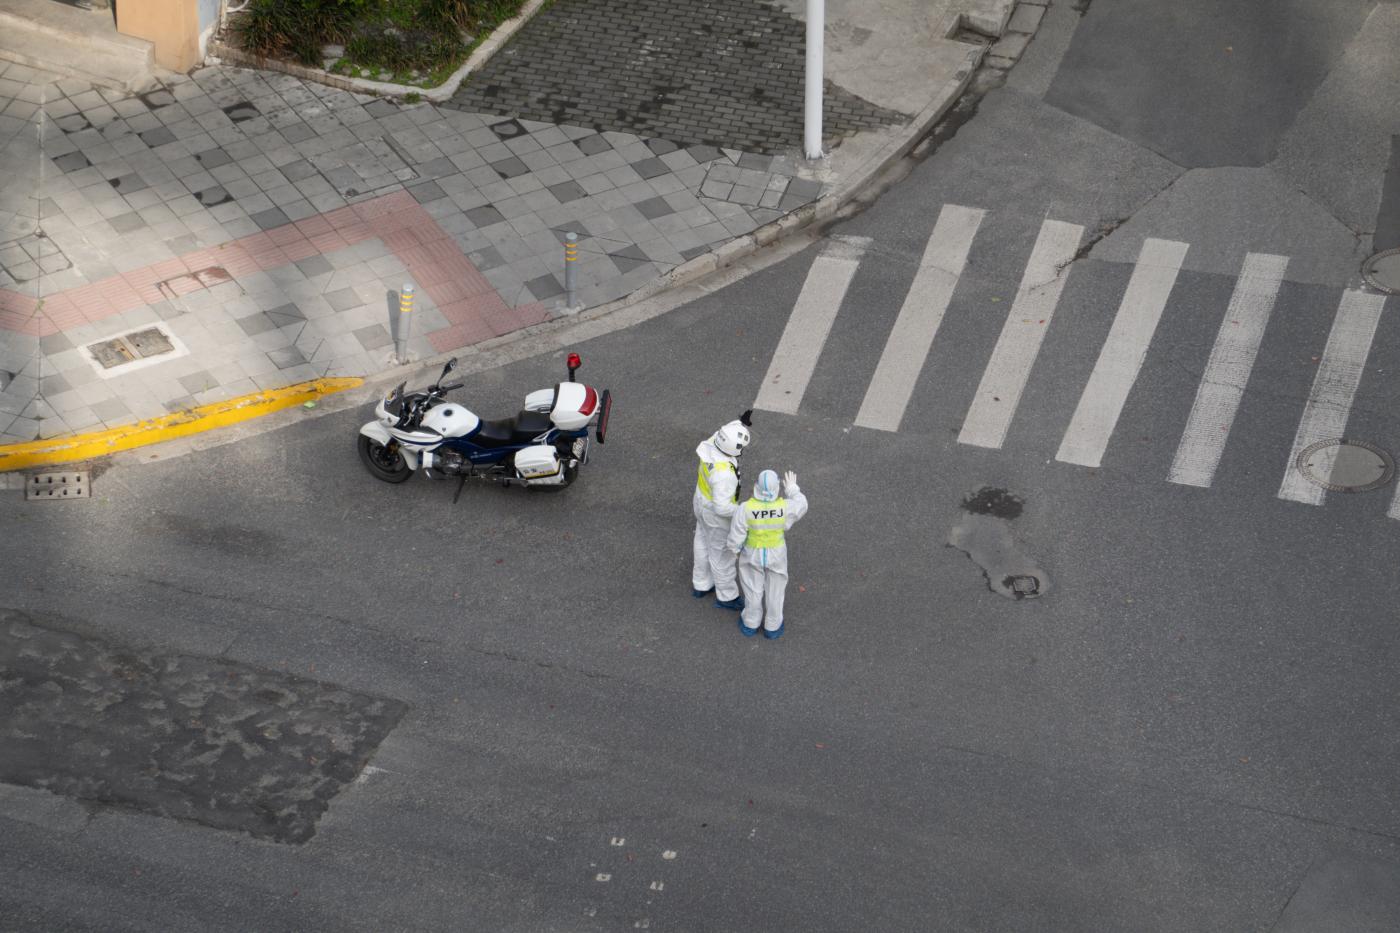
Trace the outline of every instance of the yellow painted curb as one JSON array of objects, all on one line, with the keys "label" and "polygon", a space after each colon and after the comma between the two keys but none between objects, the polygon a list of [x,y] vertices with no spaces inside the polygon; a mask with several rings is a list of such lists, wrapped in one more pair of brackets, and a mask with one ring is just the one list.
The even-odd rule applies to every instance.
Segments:
[{"label": "yellow painted curb", "polygon": [[214,403],[103,431],[0,446],[0,472],[90,460],[121,451],[162,442],[227,426],[311,401],[323,396],[363,385],[363,379],[356,377],[319,379]]}]

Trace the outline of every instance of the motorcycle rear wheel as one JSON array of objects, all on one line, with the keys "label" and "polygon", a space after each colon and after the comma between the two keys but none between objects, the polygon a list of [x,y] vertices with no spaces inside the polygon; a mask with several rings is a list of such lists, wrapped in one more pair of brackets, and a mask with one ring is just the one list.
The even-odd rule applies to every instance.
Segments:
[{"label": "motorcycle rear wheel", "polygon": [[397,484],[408,480],[413,472],[395,442],[385,445],[361,433],[358,438],[358,448],[361,460],[372,475],[385,482]]}]

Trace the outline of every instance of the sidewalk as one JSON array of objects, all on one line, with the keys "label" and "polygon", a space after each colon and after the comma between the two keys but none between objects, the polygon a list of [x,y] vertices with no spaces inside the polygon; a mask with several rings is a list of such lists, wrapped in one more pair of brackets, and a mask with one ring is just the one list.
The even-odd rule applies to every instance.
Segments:
[{"label": "sidewalk", "polygon": [[418,359],[454,351],[563,315],[563,239],[578,234],[580,299],[591,307],[630,295],[721,247],[752,246],[751,232],[836,191],[854,189],[954,99],[984,49],[944,37],[965,13],[1002,26],[1011,0],[884,0],[855,27],[840,0],[828,3],[827,160],[812,166],[800,157],[803,23],[780,9],[743,0],[711,0],[706,20],[682,22],[661,0],[574,0],[542,12],[445,105],[411,104],[353,94],[277,73],[212,65],[135,97],[0,62],[0,445],[99,430],[325,376],[368,376],[392,366],[398,289],[407,281],[417,290],[409,350]]}]

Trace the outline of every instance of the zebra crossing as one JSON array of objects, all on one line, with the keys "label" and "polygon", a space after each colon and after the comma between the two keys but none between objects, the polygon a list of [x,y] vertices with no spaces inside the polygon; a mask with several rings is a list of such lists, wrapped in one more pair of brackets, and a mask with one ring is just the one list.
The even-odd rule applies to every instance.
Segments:
[{"label": "zebra crossing", "polygon": [[[1187,420],[1163,479],[1177,485],[1210,488],[1223,456],[1288,269],[1290,257],[1250,252],[1244,259],[1197,387]],[[1101,466],[1188,256],[1190,243],[1148,237],[1143,243],[1106,336],[1054,456],[1060,462],[1091,468]],[[947,203],[939,213],[854,419],[855,426],[886,432],[899,431],[988,213],[982,209]],[[999,450],[1005,442],[1084,237],[1084,228],[1047,217],[1042,222],[1015,294],[956,439],[963,444]],[[1344,288],[1286,460],[1279,451],[1281,474],[1278,499],[1321,506],[1326,490],[1307,479],[1297,467],[1298,454],[1320,440],[1343,437],[1386,302],[1383,295]],[[756,409],[796,415],[863,257],[873,244],[864,237],[832,237],[814,261],[772,357],[754,403]],[[1386,514],[1400,520],[1400,495],[1397,491]]]}]

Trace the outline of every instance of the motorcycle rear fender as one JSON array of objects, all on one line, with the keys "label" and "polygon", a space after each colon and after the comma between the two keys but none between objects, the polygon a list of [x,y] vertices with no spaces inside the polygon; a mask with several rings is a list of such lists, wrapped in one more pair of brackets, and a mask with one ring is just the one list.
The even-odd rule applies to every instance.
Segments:
[{"label": "motorcycle rear fender", "polygon": [[[387,445],[394,440],[387,427],[379,421],[371,421],[362,426],[359,433],[383,445]],[[411,470],[417,470],[419,466],[419,460],[418,453],[401,444],[398,450]]]}]

